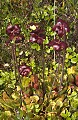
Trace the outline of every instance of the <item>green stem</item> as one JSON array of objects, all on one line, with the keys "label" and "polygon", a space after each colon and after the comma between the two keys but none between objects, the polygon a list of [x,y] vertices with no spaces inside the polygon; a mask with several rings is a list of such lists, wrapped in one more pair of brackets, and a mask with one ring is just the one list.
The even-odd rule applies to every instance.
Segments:
[{"label": "green stem", "polygon": [[[61,89],[62,86],[63,79],[64,75],[64,71],[65,61],[65,56],[66,50],[64,48],[63,58],[62,69],[62,73],[60,81],[60,91],[62,88]],[[66,42],[66,34],[64,29],[64,34],[65,32],[64,37],[64,42]]]},{"label": "green stem", "polygon": [[56,60],[56,53],[54,49],[54,64]]},{"label": "green stem", "polygon": [[35,65],[36,72],[34,73],[38,74],[38,61],[37,56],[37,52],[38,51],[34,50],[34,55],[35,63],[36,67]]},{"label": "green stem", "polygon": [[[54,0],[54,26],[55,24],[55,4],[56,0]],[[54,52],[54,61],[55,63],[55,58],[56,54],[55,53],[55,49]],[[55,33],[54,35],[54,40],[55,38]]]},{"label": "green stem", "polygon": [[[18,68],[17,67],[18,73],[18,79],[20,86],[20,109],[22,106],[23,101],[22,96],[22,83],[19,72]],[[20,66],[20,55],[19,57],[18,66]]]},{"label": "green stem", "polygon": [[[56,0],[54,0],[54,26],[55,24],[55,6]],[[55,35],[54,36],[55,38]]]},{"label": "green stem", "polygon": [[42,80],[43,78],[42,85],[43,95],[43,99],[44,101],[45,92],[46,94],[45,82],[45,63],[44,50],[44,45],[42,45],[42,64],[43,68],[42,75]]},{"label": "green stem", "polygon": [[[22,83],[19,72],[18,70],[18,79],[20,86],[20,109],[22,106],[22,101],[23,103],[22,94]],[[19,57],[19,62],[18,63],[20,67],[20,55]],[[17,69],[18,69],[18,68],[17,67]]]},{"label": "green stem", "polygon": [[22,89],[20,89],[20,109],[22,106],[22,101],[23,103],[22,96]]},{"label": "green stem", "polygon": [[[22,106],[22,93],[21,82],[20,75],[18,69],[17,59],[16,54],[16,44],[15,42],[12,46],[12,56],[14,64],[15,77],[16,81],[15,88],[19,80],[20,88],[21,88],[20,91],[20,109]],[[19,59],[19,66],[20,64],[20,57]],[[18,73],[18,79],[17,76],[17,71]]]},{"label": "green stem", "polygon": [[15,78],[17,82],[16,68],[16,45],[14,43],[12,46],[12,56],[14,68],[15,74]]},{"label": "green stem", "polygon": [[64,71],[65,59],[65,51],[64,49],[63,60],[62,69],[62,73],[60,81],[60,85],[62,85],[64,75]]},{"label": "green stem", "polygon": [[[55,77],[52,85],[52,87],[48,96],[48,98],[49,98],[52,92],[53,87],[55,83],[56,78]],[[54,0],[54,26],[55,24],[55,6],[56,0]],[[54,64],[56,61],[56,51],[54,49]],[[55,38],[55,33],[54,35],[54,40]],[[56,74],[56,71],[55,72]]]}]

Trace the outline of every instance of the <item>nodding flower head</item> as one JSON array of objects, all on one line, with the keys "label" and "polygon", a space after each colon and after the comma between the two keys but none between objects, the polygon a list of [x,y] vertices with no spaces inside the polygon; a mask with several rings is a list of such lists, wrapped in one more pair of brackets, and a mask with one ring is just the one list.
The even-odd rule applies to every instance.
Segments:
[{"label": "nodding flower head", "polygon": [[49,42],[48,45],[50,47],[54,47],[52,48],[56,51],[60,51],[61,47],[60,46],[60,40],[55,38],[55,39]]},{"label": "nodding flower head", "polygon": [[43,42],[45,38],[45,34],[43,30],[39,29],[37,30],[35,30],[30,33],[30,42],[35,43],[33,42],[40,44],[40,45],[44,43]]},{"label": "nodding flower head", "polygon": [[50,48],[52,46],[55,51],[57,51],[66,50],[66,49],[68,46],[66,42],[62,41],[60,41],[60,40],[55,38],[55,39],[49,42],[48,45]]},{"label": "nodding flower head", "polygon": [[52,30],[56,32],[60,38],[61,37],[67,32],[70,32],[70,29],[68,23],[61,19],[58,19],[56,24],[53,26]]},{"label": "nodding flower head", "polygon": [[61,40],[60,47],[61,45],[61,50],[67,50],[65,49],[69,46],[68,45],[66,42],[62,41]]},{"label": "nodding flower head", "polygon": [[17,24],[14,25],[14,27],[11,23],[7,26],[6,31],[7,35],[15,35],[13,36],[20,34],[21,30],[19,25]]},{"label": "nodding flower head", "polygon": [[31,70],[30,66],[25,65],[27,64],[23,64],[21,65],[20,65],[18,70],[19,70],[20,75],[24,76],[23,77],[28,75],[31,71]]},{"label": "nodding flower head", "polygon": [[20,35],[21,30],[20,26],[18,24],[12,25],[11,22],[8,26],[7,25],[6,32],[9,37],[9,39],[6,43],[7,46],[11,41],[13,41],[14,39],[15,43],[19,43],[23,42],[25,38],[24,37],[21,33]]}]

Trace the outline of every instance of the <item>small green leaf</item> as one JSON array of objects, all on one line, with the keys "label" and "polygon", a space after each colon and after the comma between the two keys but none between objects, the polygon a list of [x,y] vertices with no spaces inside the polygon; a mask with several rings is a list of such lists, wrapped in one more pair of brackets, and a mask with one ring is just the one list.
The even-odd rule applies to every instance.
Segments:
[{"label": "small green leaf", "polygon": [[2,85],[5,81],[5,80],[0,78],[0,85]]},{"label": "small green leaf", "polygon": [[78,61],[78,59],[76,58],[72,58],[71,61],[73,63],[77,63]]},{"label": "small green leaf", "polygon": [[30,55],[30,53],[31,52],[27,51],[25,53],[26,56]]},{"label": "small green leaf", "polygon": [[77,48],[73,47],[73,51],[75,51],[75,49]]},{"label": "small green leaf", "polygon": [[71,120],[75,120],[78,116],[78,112],[74,112],[71,117],[73,119]]},{"label": "small green leaf", "polygon": [[50,53],[50,49],[48,47],[46,50],[47,53]]},{"label": "small green leaf", "polygon": [[72,48],[68,47],[67,50],[67,52],[71,53],[72,51],[73,53]]},{"label": "small green leaf", "polygon": [[64,109],[61,113],[61,116],[65,118],[68,116],[65,114],[65,110]]},{"label": "small green leaf", "polygon": [[45,41],[44,39],[44,44],[48,44],[49,42],[48,38],[46,37]]},{"label": "small green leaf", "polygon": [[36,49],[38,52],[40,50],[40,46],[36,43],[33,43],[31,46],[32,49]]},{"label": "small green leaf", "polygon": [[30,81],[30,78],[26,77],[23,77],[22,84],[23,87],[27,87]]},{"label": "small green leaf", "polygon": [[48,75],[48,68],[45,68],[45,75]]},{"label": "small green leaf", "polygon": [[34,59],[31,59],[30,66],[32,66],[33,69],[35,67],[35,63]]},{"label": "small green leaf", "polygon": [[32,30],[35,30],[37,28],[35,27],[37,26],[34,25],[30,26],[31,31]]},{"label": "small green leaf", "polygon": [[35,107],[37,110],[39,108],[39,104],[36,104]]}]

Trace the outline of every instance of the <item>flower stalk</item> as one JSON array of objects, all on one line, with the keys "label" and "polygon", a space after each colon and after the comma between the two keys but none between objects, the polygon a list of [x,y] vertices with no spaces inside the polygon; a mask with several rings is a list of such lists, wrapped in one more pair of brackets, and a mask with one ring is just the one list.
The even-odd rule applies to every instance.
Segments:
[{"label": "flower stalk", "polygon": [[[56,0],[54,0],[54,26],[55,24],[55,4]],[[56,54],[54,49],[54,63],[56,58],[55,59]],[[55,38],[55,33],[54,35],[54,40]]]},{"label": "flower stalk", "polygon": [[[62,69],[62,73],[60,81],[60,91],[62,88],[61,89],[63,81],[64,76],[64,72],[65,62],[65,55],[66,51],[65,48],[63,54],[63,58]],[[65,29],[63,29],[64,31],[64,41],[66,44],[66,34]]]},{"label": "flower stalk", "polygon": [[43,96],[43,101],[45,96],[46,91],[45,84],[45,62],[44,49],[44,45],[42,43],[42,64],[43,68],[42,75],[42,80],[43,78],[42,84]]},{"label": "flower stalk", "polygon": [[16,82],[17,80],[17,74],[16,71],[17,73],[16,68],[16,64],[17,60],[16,55],[16,44],[14,44],[16,43],[12,44],[12,56],[14,68],[15,76]]}]

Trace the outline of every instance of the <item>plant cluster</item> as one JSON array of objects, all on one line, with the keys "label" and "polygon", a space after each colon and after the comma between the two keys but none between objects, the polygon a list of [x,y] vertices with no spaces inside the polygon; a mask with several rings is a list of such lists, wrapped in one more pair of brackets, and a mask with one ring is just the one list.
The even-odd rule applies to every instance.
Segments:
[{"label": "plant cluster", "polygon": [[10,23],[7,27],[6,32],[9,37],[9,39],[6,44],[10,43],[12,40],[16,43],[18,43],[23,42],[25,38],[24,37],[21,33],[20,35],[21,29],[18,24],[15,24],[14,26]]},{"label": "plant cluster", "polygon": [[62,0],[37,0],[33,1],[23,0],[19,1],[13,0],[1,0],[2,7],[1,5],[2,10],[1,19],[2,17],[1,26],[1,31],[0,54],[0,120],[57,120],[77,120],[78,118],[78,66],[78,62],[77,35],[77,18],[78,20],[77,6],[76,4],[77,0],[71,0],[66,1]]},{"label": "plant cluster", "polygon": [[20,75],[25,76],[26,76],[30,73],[31,69],[29,66],[25,65],[25,63],[23,63],[23,64],[19,66],[19,71]]}]

